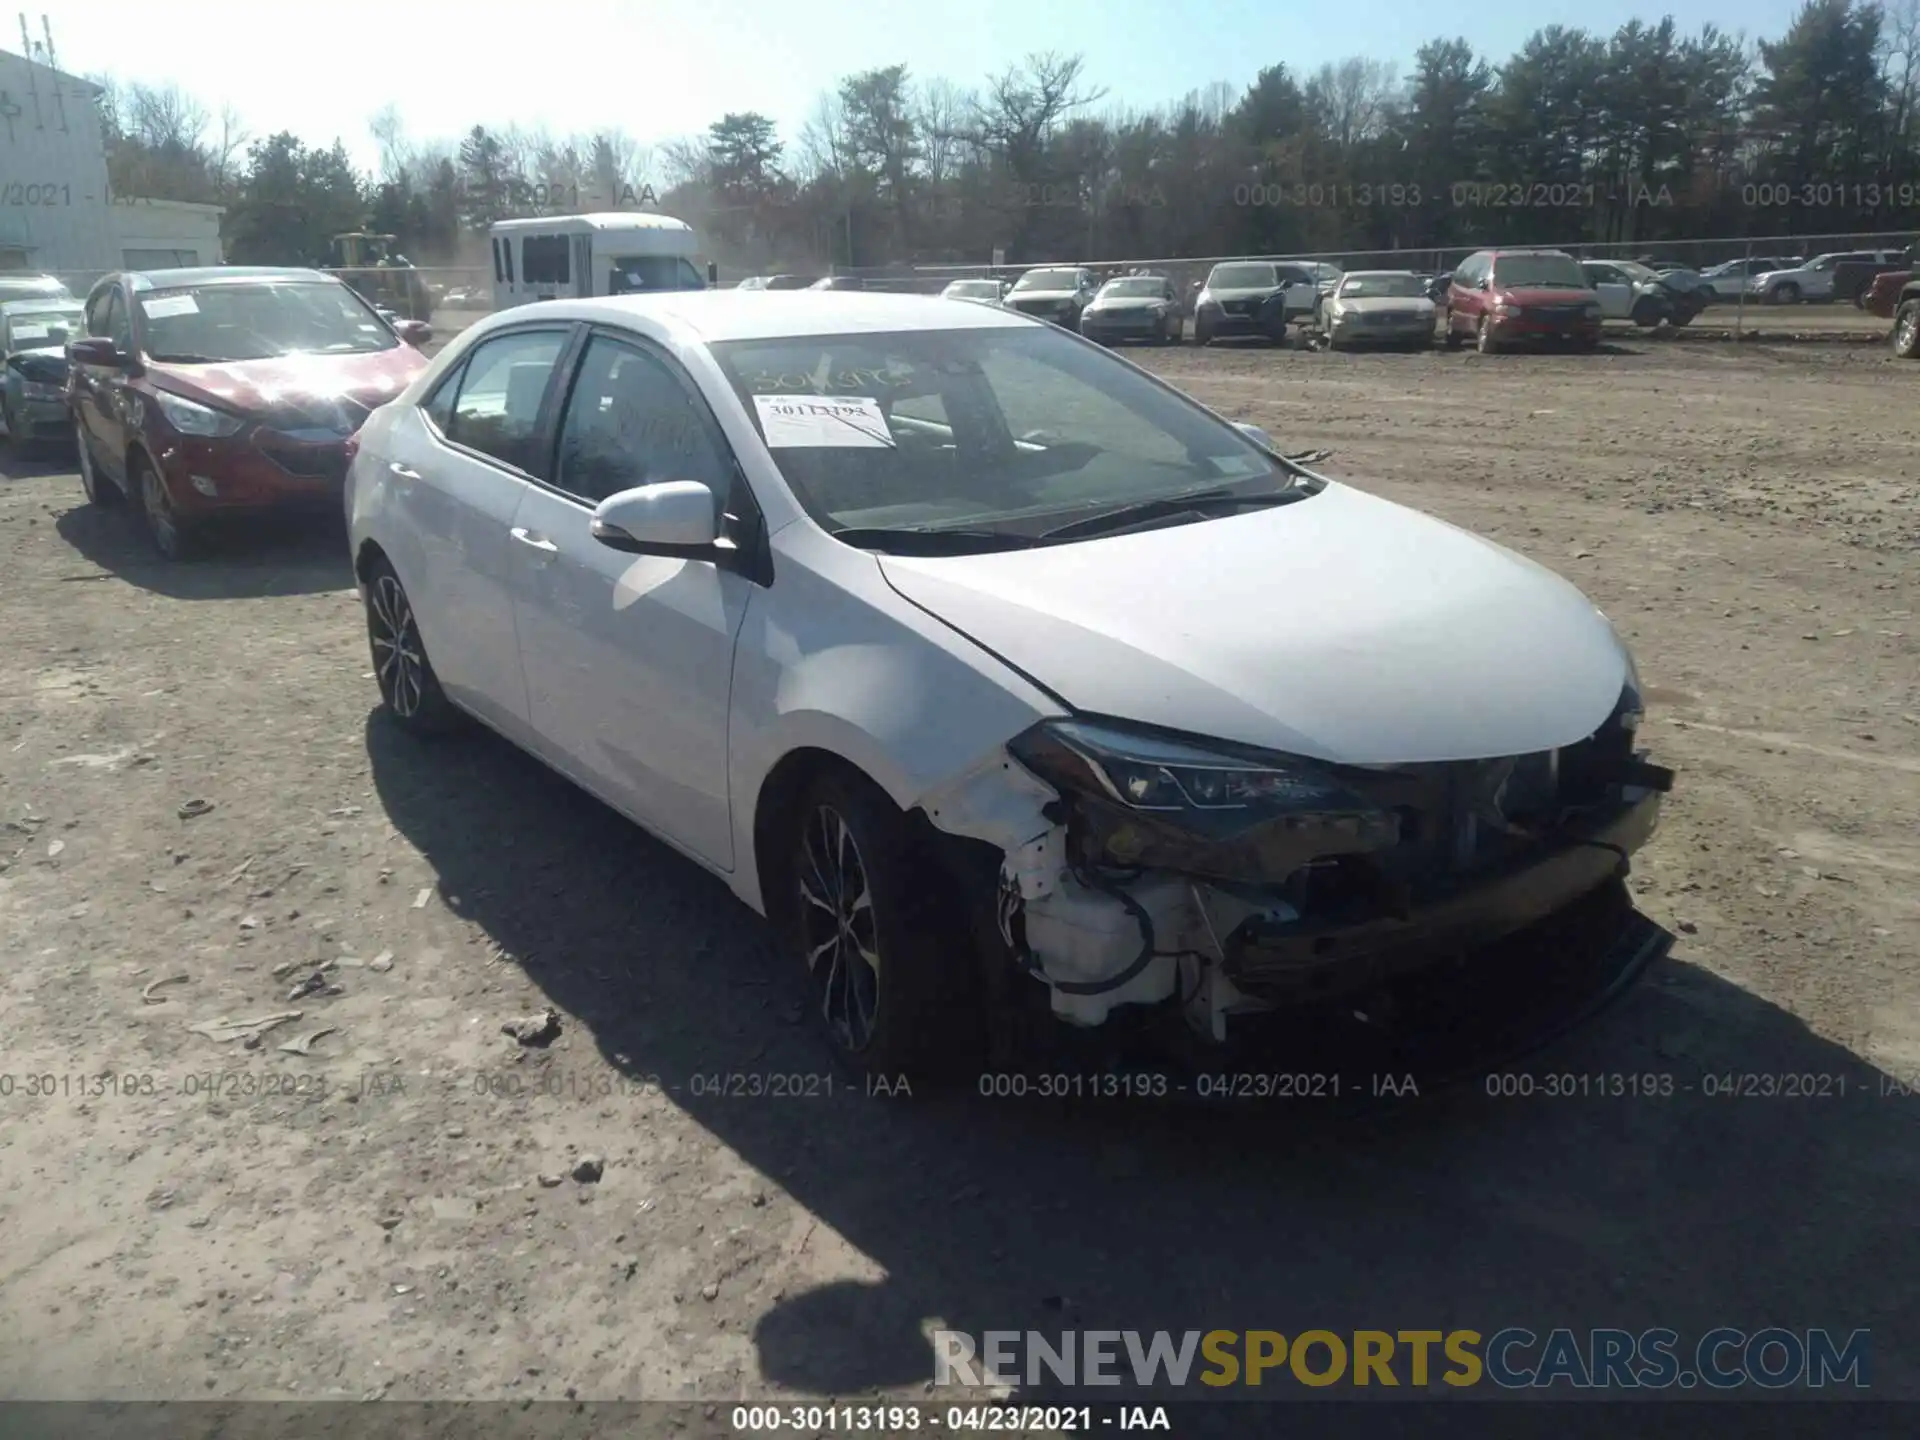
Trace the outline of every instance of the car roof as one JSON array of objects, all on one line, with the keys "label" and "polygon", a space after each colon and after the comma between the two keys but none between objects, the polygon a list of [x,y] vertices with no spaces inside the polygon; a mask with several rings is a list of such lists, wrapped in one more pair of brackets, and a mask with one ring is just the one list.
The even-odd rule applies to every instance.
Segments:
[{"label": "car roof", "polygon": [[319,282],[341,283],[336,277],[315,269],[297,267],[231,266],[216,266],[121,272],[104,277],[100,284],[123,279],[137,292],[149,290],[207,286],[226,283],[267,282],[277,281],[284,283]]},{"label": "car roof", "polygon": [[1403,278],[1424,278],[1416,272],[1409,270],[1355,270],[1343,272],[1341,279],[1390,277]]},{"label": "car roof", "polygon": [[536,302],[504,311],[473,328],[490,333],[506,324],[544,319],[575,320],[631,328],[640,320],[652,321],[677,338],[700,343],[829,335],[1044,326],[1043,322],[992,307],[954,307],[937,296],[865,291],[781,291],[743,298],[734,290],[697,290]]},{"label": "car roof", "polygon": [[674,217],[650,213],[617,211],[545,217],[520,218],[496,221],[490,228],[493,233],[512,234],[530,231],[554,233],[579,229],[602,230],[635,230],[692,231],[692,226]]}]

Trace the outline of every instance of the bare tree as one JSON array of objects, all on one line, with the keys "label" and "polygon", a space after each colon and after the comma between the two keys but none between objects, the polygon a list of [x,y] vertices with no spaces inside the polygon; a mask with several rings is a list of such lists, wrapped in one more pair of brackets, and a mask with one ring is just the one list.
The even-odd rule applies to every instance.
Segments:
[{"label": "bare tree", "polygon": [[830,176],[839,176],[851,168],[853,156],[845,106],[840,93],[836,91],[821,95],[812,113],[803,125],[798,143],[797,179],[808,182]]},{"label": "bare tree", "polygon": [[914,119],[921,138],[923,168],[928,179],[936,187],[945,183],[957,165],[964,140],[965,122],[974,102],[954,83],[943,78],[935,78],[920,85],[914,107]]},{"label": "bare tree", "polygon": [[1022,66],[1009,69],[990,82],[985,97],[973,105],[970,128],[982,146],[998,155],[1017,179],[1028,179],[1038,173],[1046,144],[1061,121],[1075,111],[1104,98],[1106,90],[1086,91],[1081,88],[1084,58],[1050,52],[1028,56]]},{"label": "bare tree", "polygon": [[1317,115],[1327,137],[1343,148],[1380,134],[1390,117],[1398,87],[1397,70],[1392,64],[1362,57],[1351,57],[1334,64],[1323,65],[1304,88],[1310,110]]},{"label": "bare tree", "polygon": [[214,135],[208,146],[208,168],[218,192],[224,197],[237,182],[242,167],[240,161],[254,135],[243,123],[236,109],[230,104],[224,104],[216,123]]}]

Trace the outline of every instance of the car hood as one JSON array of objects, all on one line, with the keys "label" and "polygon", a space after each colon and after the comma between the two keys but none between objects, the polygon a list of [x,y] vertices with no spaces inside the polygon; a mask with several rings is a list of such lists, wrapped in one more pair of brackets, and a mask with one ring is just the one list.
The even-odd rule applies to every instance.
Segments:
[{"label": "car hood", "polygon": [[1631,663],[1607,621],[1577,589],[1554,573],[1479,536],[1351,488],[1332,483],[1318,496],[1276,509],[1046,548],[953,558],[875,557],[894,590],[1056,694],[1072,709],[1338,763],[1382,765],[1530,754],[1576,743],[1602,725],[1619,699]]},{"label": "car hood", "polygon": [[1342,313],[1377,314],[1432,313],[1434,306],[1431,300],[1424,297],[1375,296],[1371,297],[1342,297],[1334,300],[1334,304]]},{"label": "car hood", "polygon": [[299,355],[213,365],[180,365],[151,362],[148,371],[163,388],[245,414],[262,414],[287,406],[346,399],[371,409],[392,399],[428,362],[418,349],[402,344],[389,351],[350,355]]},{"label": "car hood", "polygon": [[1555,287],[1536,287],[1530,286],[1508,287],[1496,287],[1499,298],[1523,306],[1599,304],[1599,295],[1591,289],[1579,290]]},{"label": "car hood", "polygon": [[1149,310],[1168,307],[1173,303],[1162,298],[1146,297],[1119,297],[1099,300],[1089,305],[1089,311],[1116,312]]}]

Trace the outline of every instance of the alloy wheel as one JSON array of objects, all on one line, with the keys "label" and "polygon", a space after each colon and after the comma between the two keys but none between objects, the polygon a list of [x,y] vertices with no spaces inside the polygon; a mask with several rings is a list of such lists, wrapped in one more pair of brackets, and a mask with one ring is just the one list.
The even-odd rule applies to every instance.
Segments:
[{"label": "alloy wheel", "polygon": [[1911,355],[1920,349],[1920,306],[1910,304],[1902,307],[1896,334],[1896,349],[1903,355]]},{"label": "alloy wheel", "polygon": [[75,438],[78,455],[78,469],[84,494],[90,503],[99,503],[101,498],[100,483],[95,472],[90,449],[83,427],[76,422],[75,429]]},{"label": "alloy wheel", "polygon": [[156,547],[165,555],[173,556],[179,548],[179,532],[170,497],[156,465],[144,462],[140,467],[142,507]]},{"label": "alloy wheel", "polygon": [[872,888],[855,836],[843,817],[832,806],[820,805],[804,829],[798,877],[801,929],[807,966],[819,990],[822,1014],[836,1043],[851,1053],[864,1051],[873,1038],[879,1003],[880,963]]},{"label": "alloy wheel", "polygon": [[397,715],[407,719],[419,713],[425,690],[424,658],[412,610],[398,578],[389,573],[377,576],[369,592],[370,638],[376,665],[376,679],[384,699]]}]

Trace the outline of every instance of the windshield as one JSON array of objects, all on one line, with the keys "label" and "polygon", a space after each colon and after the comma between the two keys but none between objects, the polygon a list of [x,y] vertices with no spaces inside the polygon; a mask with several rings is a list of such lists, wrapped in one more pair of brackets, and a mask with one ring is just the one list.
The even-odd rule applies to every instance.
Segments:
[{"label": "windshield", "polygon": [[1805,268],[1809,270],[1818,271],[1833,268],[1840,256],[1830,254],[1815,257]]},{"label": "windshield", "polygon": [[402,342],[347,285],[323,281],[283,282],[221,283],[144,292],[137,297],[144,319],[144,348],[149,358],[166,363],[216,363],[250,361],[296,354],[350,354],[392,350]]},{"label": "windshield", "polygon": [[20,302],[4,306],[7,342],[10,349],[45,348],[62,346],[71,338],[78,338],[84,334],[84,309],[77,303]]},{"label": "windshield", "polygon": [[1659,278],[1659,274],[1649,267],[1640,263],[1628,261],[1615,262],[1616,268],[1623,272],[1630,278],[1636,281],[1643,281],[1655,280]]},{"label": "windshield", "polygon": [[1215,266],[1207,279],[1207,289],[1248,289],[1272,287],[1276,284],[1275,268],[1271,265],[1242,263]]},{"label": "windshield", "polygon": [[947,293],[954,297],[998,299],[1000,294],[999,283],[994,281],[957,281],[949,285]]},{"label": "windshield", "polygon": [[1590,288],[1578,265],[1567,255],[1505,255],[1496,257],[1494,264],[1494,280],[1496,285],[1503,288],[1519,287],[1586,290]]},{"label": "windshield", "polygon": [[1111,280],[1099,291],[1099,298],[1124,297],[1142,297],[1163,298],[1165,282],[1158,279],[1143,277],[1132,277]]},{"label": "windshield", "polygon": [[1017,290],[1073,290],[1079,287],[1078,272],[1071,269],[1046,269],[1031,271],[1022,276],[1013,288]]},{"label": "windshield", "polygon": [[1337,295],[1344,298],[1370,298],[1383,297],[1406,298],[1427,298],[1427,282],[1412,274],[1374,273],[1348,274],[1340,284]]},{"label": "windshield", "polygon": [[769,290],[800,290],[808,288],[813,282],[809,277],[794,275],[781,275],[772,277],[766,281],[765,288]]},{"label": "windshield", "polygon": [[705,289],[705,282],[699,271],[683,256],[619,256],[612,260],[607,293],[613,295],[662,291],[681,291]]},{"label": "windshield", "polygon": [[807,511],[826,528],[957,529],[1032,536],[1087,509],[1233,486],[1253,494],[1292,490],[1296,477],[1231,426],[1122,362],[1052,328],[970,328],[732,341],[713,344],[712,352],[760,430],[777,465]]}]

